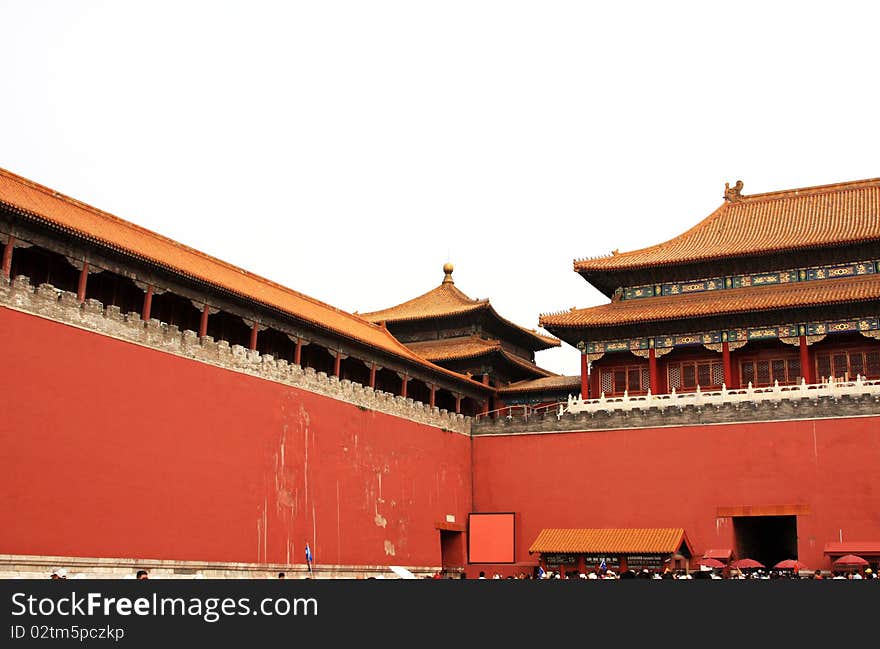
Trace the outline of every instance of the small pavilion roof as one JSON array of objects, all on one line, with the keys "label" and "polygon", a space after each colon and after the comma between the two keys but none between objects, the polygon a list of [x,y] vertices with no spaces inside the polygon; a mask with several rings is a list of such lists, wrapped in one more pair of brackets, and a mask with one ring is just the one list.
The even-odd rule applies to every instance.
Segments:
[{"label": "small pavilion roof", "polygon": [[406,344],[413,352],[434,363],[446,361],[483,357],[492,354],[499,354],[509,363],[527,371],[536,376],[554,376],[552,372],[544,369],[529,361],[507,351],[498,340],[488,340],[475,336],[470,336],[415,342]]},{"label": "small pavilion roof", "polygon": [[576,394],[580,392],[581,384],[581,379],[580,375],[574,375],[572,376],[551,376],[525,380],[516,382],[504,387],[498,389],[499,393],[504,394],[536,392],[548,392],[569,390],[572,394]]},{"label": "small pavilion roof", "polygon": [[517,338],[522,338],[528,341],[528,346],[533,352],[560,346],[561,342],[557,339],[520,326],[500,316],[491,305],[489,299],[472,299],[456,287],[452,278],[453,265],[448,263],[443,266],[444,278],[441,284],[433,289],[417,297],[392,307],[377,311],[357,314],[363,318],[374,323],[384,322],[388,324],[397,322],[429,320],[485,311],[506,329],[512,331]]},{"label": "small pavilion roof", "polygon": [[880,299],[880,282],[875,274],[829,280],[770,285],[690,294],[616,301],[593,307],[539,316],[541,325],[552,331],[558,328],[604,327],[646,322],[705,317],[747,312],[787,309],[827,304],[870,301]]},{"label": "small pavilion roof", "polygon": [[331,333],[353,340],[459,380],[467,380],[473,385],[486,388],[480,383],[428,362],[408,349],[384,328],[357,316],[290,289],[74,199],[8,171],[0,168],[0,203],[14,211],[52,226],[66,233],[78,236],[144,261],[169,269],[182,275],[278,310]]},{"label": "small pavilion roof", "polygon": [[693,553],[683,528],[623,528],[571,529],[549,528],[542,530],[529,548],[529,552],[589,554],[597,553],[620,554],[638,553],[643,554],[668,554],[677,553],[684,543],[691,557]]},{"label": "small pavilion roof", "polygon": [[750,195],[740,195],[741,181],[737,187],[726,191],[725,202],[709,216],[684,233],[663,243],[637,250],[595,258],[574,260],[574,270],[586,276],[597,273],[675,265],[724,258],[773,253],[876,240],[880,240],[880,178]]}]

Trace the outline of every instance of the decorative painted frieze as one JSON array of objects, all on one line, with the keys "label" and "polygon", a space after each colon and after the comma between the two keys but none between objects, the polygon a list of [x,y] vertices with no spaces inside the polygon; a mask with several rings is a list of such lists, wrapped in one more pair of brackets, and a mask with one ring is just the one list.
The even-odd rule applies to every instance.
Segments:
[{"label": "decorative painted frieze", "polygon": [[647,357],[650,349],[654,349],[657,357],[667,353],[675,348],[701,345],[711,350],[721,352],[723,342],[728,342],[730,351],[740,348],[752,341],[777,339],[787,344],[797,345],[801,336],[805,336],[807,344],[811,345],[823,339],[829,334],[853,332],[860,332],[867,337],[876,338],[880,337],[880,316],[848,320],[778,325],[684,334],[647,338],[627,339],[604,341],[580,341],[576,347],[591,360],[596,360],[607,353],[629,351],[638,356]]},{"label": "decorative painted frieze", "polygon": [[622,292],[622,299],[627,300],[661,296],[670,296],[729,289],[832,279],[880,273],[880,260],[866,260],[853,263],[800,268],[770,272],[692,280],[680,282],[625,287]]}]

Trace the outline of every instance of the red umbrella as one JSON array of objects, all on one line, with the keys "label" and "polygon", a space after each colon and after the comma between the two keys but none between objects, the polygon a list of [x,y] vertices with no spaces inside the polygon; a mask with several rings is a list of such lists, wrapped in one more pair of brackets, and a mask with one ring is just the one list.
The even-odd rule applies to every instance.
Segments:
[{"label": "red umbrella", "polygon": [[791,559],[780,561],[780,562],[774,565],[775,569],[803,570],[808,570],[808,568],[802,563],[797,560]]},{"label": "red umbrella", "polygon": [[753,559],[749,558],[744,558],[733,561],[730,565],[732,568],[743,569],[766,568],[763,564]]},{"label": "red umbrella", "polygon": [[849,554],[842,556],[833,562],[835,566],[846,567],[860,567],[869,565],[868,561],[856,555]]},{"label": "red umbrella", "polygon": [[698,565],[713,568],[724,568],[725,564],[718,560],[713,558],[703,558],[698,561]]}]

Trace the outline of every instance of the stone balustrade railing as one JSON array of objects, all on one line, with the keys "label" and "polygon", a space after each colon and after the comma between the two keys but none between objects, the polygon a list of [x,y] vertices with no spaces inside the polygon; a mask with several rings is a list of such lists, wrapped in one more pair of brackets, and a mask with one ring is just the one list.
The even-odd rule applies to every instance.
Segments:
[{"label": "stone balustrade railing", "polygon": [[630,396],[625,392],[623,396],[606,398],[603,392],[599,399],[586,400],[569,396],[567,404],[559,403],[557,413],[558,418],[567,413],[588,413],[622,411],[637,409],[657,408],[662,410],[668,408],[682,408],[693,406],[735,404],[769,402],[777,402],[786,400],[817,399],[828,397],[836,399],[845,396],[880,395],[880,380],[866,380],[859,376],[854,380],[846,380],[831,379],[815,384],[806,384],[804,379],[800,384],[788,385],[780,385],[777,380],[773,386],[754,388],[750,382],[746,388],[736,389],[728,389],[723,385],[720,391],[702,392],[699,387],[693,392],[678,393],[673,389],[672,393],[655,395],[649,391],[644,395]]}]

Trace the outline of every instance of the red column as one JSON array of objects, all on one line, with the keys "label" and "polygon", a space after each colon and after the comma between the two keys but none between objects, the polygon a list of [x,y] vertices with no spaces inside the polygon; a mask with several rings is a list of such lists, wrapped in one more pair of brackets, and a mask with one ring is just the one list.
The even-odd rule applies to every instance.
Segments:
[{"label": "red column", "polygon": [[659,393],[658,374],[658,366],[655,349],[653,347],[649,349],[649,377],[650,389],[653,395]]},{"label": "red column", "polygon": [[142,320],[146,322],[150,319],[151,315],[151,308],[153,293],[153,285],[148,285],[145,295],[142,312]]},{"label": "red column", "polygon": [[584,401],[589,398],[589,365],[587,357],[585,353],[582,353],[581,358],[581,397]]},{"label": "red column", "polygon": [[809,357],[809,351],[805,334],[799,337],[800,360],[802,377],[805,379],[806,383],[811,384],[815,383]]},{"label": "red column", "polygon": [[301,338],[298,337],[296,343],[295,347],[294,360],[294,364],[301,365],[301,359],[302,343]]},{"label": "red column", "polygon": [[432,384],[431,386],[430,384],[430,389],[429,406],[433,408],[434,406],[435,408],[435,397],[436,387]]},{"label": "red column", "polygon": [[402,397],[406,398],[407,396],[407,386],[409,378],[407,374],[404,374],[402,378],[401,395]]},{"label": "red column", "polygon": [[341,358],[341,352],[337,350],[335,355],[333,372],[333,376],[338,377],[340,376]]},{"label": "red column", "polygon": [[80,272],[77,293],[77,299],[79,303],[83,303],[85,300],[86,289],[89,265],[88,262],[84,261]]},{"label": "red column", "polygon": [[370,370],[369,387],[375,389],[376,377],[376,362],[371,362]]},{"label": "red column", "polygon": [[455,400],[455,413],[460,415],[461,411],[461,397],[460,395],[456,395]]},{"label": "red column", "polygon": [[207,330],[209,311],[209,307],[207,303],[204,306],[201,316],[199,332],[199,337],[201,338],[207,335]]},{"label": "red column", "polygon": [[258,333],[258,326],[256,320],[252,327],[249,344],[249,350],[256,350]]},{"label": "red column", "polygon": [[15,242],[15,238],[11,234],[4,249],[2,261],[2,274],[6,279],[10,279],[12,255]]},{"label": "red column", "polygon": [[732,366],[729,345],[728,341],[722,341],[722,354],[723,366],[724,380],[726,387],[732,389],[740,387],[738,386],[734,386],[733,383]]}]

